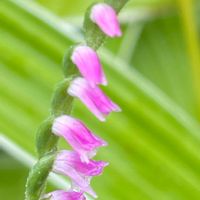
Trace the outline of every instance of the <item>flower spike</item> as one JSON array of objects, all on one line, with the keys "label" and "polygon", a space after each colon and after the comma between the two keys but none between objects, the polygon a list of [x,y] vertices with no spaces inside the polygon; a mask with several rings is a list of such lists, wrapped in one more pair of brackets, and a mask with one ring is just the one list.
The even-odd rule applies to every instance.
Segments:
[{"label": "flower spike", "polygon": [[99,120],[104,121],[105,121],[105,116],[107,116],[110,112],[114,111],[117,112],[121,111],[120,107],[114,103],[104,94],[100,88],[96,86],[94,87],[93,87],[84,79],[79,77],[75,79],[74,79],[70,85],[68,89],[68,94],[75,97],[78,97],[88,108]]},{"label": "flower spike", "polygon": [[96,150],[98,147],[105,146],[108,144],[103,140],[95,135],[79,120],[66,115],[64,115],[55,119],[53,124],[52,131],[53,133],[57,135],[65,138],[65,139],[80,156],[82,161],[85,162],[89,162],[89,158],[91,158],[96,154]]},{"label": "flower spike", "polygon": [[80,45],[76,47],[75,47],[72,54],[71,59],[72,61],[78,68],[83,77],[92,85],[100,84],[105,85],[107,85],[107,82],[98,56],[96,52],[91,48],[85,45]]},{"label": "flower spike", "polygon": [[86,199],[83,194],[83,192],[67,191],[69,192],[61,190],[58,190],[47,194],[43,196],[43,199],[47,199],[47,198],[51,200],[86,200]]},{"label": "flower spike", "polygon": [[121,36],[122,33],[121,32],[119,23],[117,17],[116,11],[109,5],[105,3],[98,3],[92,7],[90,17],[93,22],[97,24],[102,31],[107,35],[111,37],[117,37]]},{"label": "flower spike", "polygon": [[[36,145],[38,154],[38,160],[31,170],[26,185],[25,200],[35,199],[64,200],[86,200],[85,192],[97,199],[97,195],[90,185],[91,179],[95,176],[101,175],[108,162],[91,160],[96,154],[97,149],[102,146],[106,146],[108,144],[99,137],[95,135],[79,120],[70,116],[72,111],[74,98],[79,98],[86,106],[99,120],[104,121],[107,115],[114,111],[117,112],[121,111],[118,105],[111,101],[98,86],[101,85],[107,85],[107,81],[99,58],[96,52],[106,39],[106,36],[115,37],[121,36],[121,32],[119,22],[116,15],[128,0],[107,0],[108,4],[104,3],[98,3],[89,7],[85,15],[84,24],[84,37],[85,41],[81,44],[71,46],[64,56],[63,61],[63,69],[64,79],[57,87],[53,95],[51,107],[51,114],[49,118],[42,123],[37,132],[37,138]],[[71,181],[71,186],[68,191],[58,190],[43,195],[45,185],[50,172],[57,173],[68,177]],[[63,137],[69,144],[73,150],[67,150],[57,151],[58,137]]]}]

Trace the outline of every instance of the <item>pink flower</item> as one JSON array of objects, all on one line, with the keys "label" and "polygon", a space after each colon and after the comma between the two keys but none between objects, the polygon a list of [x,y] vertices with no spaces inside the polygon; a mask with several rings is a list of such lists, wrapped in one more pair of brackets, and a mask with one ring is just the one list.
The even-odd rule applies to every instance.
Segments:
[{"label": "pink flower", "polygon": [[97,87],[98,86],[93,87],[84,79],[79,77],[79,78],[74,79],[68,89],[68,94],[72,96],[77,97],[83,102],[94,115],[102,121],[105,121],[105,116],[107,116],[110,112],[114,111],[117,112],[121,111],[121,110],[118,105],[117,105],[114,103],[106,96],[104,94],[101,90],[101,89]]},{"label": "pink flower", "polygon": [[52,192],[45,195],[44,196],[45,200],[47,198],[51,200],[85,200],[87,199],[83,196],[83,192],[68,191],[68,192],[62,190],[59,190]]},{"label": "pink flower", "polygon": [[104,168],[104,167],[108,165],[108,163],[101,161],[97,161],[91,160],[87,163],[82,162],[78,153],[71,151],[64,150],[59,152],[55,160],[53,168],[53,171],[64,175],[70,177],[74,185],[78,187],[82,191],[88,192],[90,194],[95,197],[97,196],[90,186],[90,181],[91,177],[101,175]]},{"label": "pink flower", "polygon": [[73,151],[63,150],[61,151],[60,151],[56,158],[56,163],[57,161],[58,165],[63,164],[63,166],[69,166],[76,170],[77,171],[84,176],[96,176],[101,175],[104,167],[108,165],[108,163],[101,161],[88,160],[90,161],[87,163],[81,161],[80,156],[77,152]]},{"label": "pink flower", "polygon": [[66,141],[70,144],[75,151],[79,153],[81,160],[85,162],[89,162],[89,158],[91,158],[96,154],[96,150],[98,147],[107,145],[107,143],[100,138],[95,135],[79,120],[66,115],[64,115],[55,119],[53,124],[52,131],[56,135],[64,137]]},{"label": "pink flower", "polygon": [[87,46],[83,45],[78,45],[80,46],[75,47],[71,57],[72,61],[78,68],[83,77],[89,82],[93,85],[100,84],[107,85],[107,82],[98,56],[96,52],[91,48]]},{"label": "pink flower", "polygon": [[109,5],[105,3],[99,3],[95,5],[94,5],[91,10],[91,14],[90,17],[93,22],[97,24],[102,31],[107,35],[111,37],[120,36],[121,36],[121,32],[119,23],[117,17],[117,15],[114,9]]}]

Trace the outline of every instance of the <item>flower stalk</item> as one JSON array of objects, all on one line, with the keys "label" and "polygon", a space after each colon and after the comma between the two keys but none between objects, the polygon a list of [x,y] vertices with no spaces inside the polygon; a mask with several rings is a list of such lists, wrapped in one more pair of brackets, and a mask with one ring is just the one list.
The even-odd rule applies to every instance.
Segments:
[{"label": "flower stalk", "polygon": [[[38,161],[33,167],[30,172],[27,180],[25,196],[25,200],[37,200],[47,198],[57,200],[74,199],[81,200],[85,199],[84,192],[87,192],[95,198],[97,197],[90,185],[92,177],[101,174],[103,169],[108,163],[101,161],[95,161],[90,159],[96,155],[96,147],[105,146],[106,142],[91,132],[81,121],[70,116],[73,104],[74,98],[79,97],[82,101],[101,121],[105,120],[106,115],[113,111],[120,111],[120,108],[107,97],[103,93],[98,86],[100,84],[106,85],[107,83],[101,64],[96,51],[103,43],[107,36],[113,37],[122,35],[117,18],[117,14],[128,0],[105,0],[105,3],[97,3],[89,7],[85,15],[84,28],[85,41],[83,44],[75,45],[68,50],[63,59],[63,68],[64,80],[58,84],[53,96],[51,107],[50,117],[42,123],[37,132],[36,144],[38,155]],[[44,195],[46,182],[49,174],[52,171],[68,176],[71,180],[72,186],[70,191],[62,191],[60,190]],[[64,137],[71,146],[73,151],[57,151],[57,143],[60,136]],[[73,84],[78,82],[84,83],[82,86]],[[106,24],[107,20],[111,22]]]}]

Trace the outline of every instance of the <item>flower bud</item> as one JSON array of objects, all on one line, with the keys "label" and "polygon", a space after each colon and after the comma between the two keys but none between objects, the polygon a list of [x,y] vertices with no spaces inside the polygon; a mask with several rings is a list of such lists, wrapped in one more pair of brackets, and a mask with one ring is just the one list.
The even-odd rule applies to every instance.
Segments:
[{"label": "flower bud", "polygon": [[116,11],[109,5],[105,3],[98,3],[92,7],[90,17],[93,22],[97,24],[102,31],[107,35],[111,37],[114,37],[121,36],[122,33],[121,32],[119,23],[117,17]]},{"label": "flower bud", "polygon": [[88,163],[82,162],[80,156],[77,152],[64,150],[59,152],[56,158],[54,163],[53,170],[55,172],[69,177],[72,181],[74,186],[78,188],[82,191],[87,192],[93,196],[93,197],[97,197],[95,193],[90,186],[90,181],[93,176],[97,176],[102,174],[104,167],[108,165],[108,163],[101,161],[99,161],[89,160]]},{"label": "flower bud", "polygon": [[98,56],[96,52],[91,48],[87,46],[83,45],[78,45],[80,46],[75,47],[72,54],[71,58],[72,62],[76,65],[80,72],[83,77],[92,85],[100,84],[107,85],[107,82]]},{"label": "flower bud", "polygon": [[66,115],[64,115],[55,119],[53,124],[52,131],[55,135],[60,136],[65,138],[65,139],[80,156],[82,161],[87,162],[89,162],[89,158],[92,158],[96,153],[96,149],[99,147],[107,145],[107,143],[103,140],[95,135],[79,120]]},{"label": "flower bud", "polygon": [[107,116],[110,112],[114,111],[117,112],[121,111],[120,107],[111,101],[102,91],[98,86],[92,87],[85,79],[81,78],[77,78],[73,80],[68,89],[68,94],[75,97],[78,97],[87,107],[99,120],[104,121],[105,121],[105,116]]}]

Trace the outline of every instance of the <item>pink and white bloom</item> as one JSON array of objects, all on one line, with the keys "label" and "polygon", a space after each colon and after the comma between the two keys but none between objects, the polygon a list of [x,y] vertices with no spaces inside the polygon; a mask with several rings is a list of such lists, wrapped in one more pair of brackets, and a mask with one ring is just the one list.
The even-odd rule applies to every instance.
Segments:
[{"label": "pink and white bloom", "polygon": [[67,191],[69,192],[61,190],[57,190],[57,191],[52,192],[45,195],[44,196],[43,198],[45,199],[49,198],[47,199],[54,200],[86,200],[86,199],[83,194],[83,192]]},{"label": "pink and white bloom", "polygon": [[75,97],[78,97],[87,107],[99,120],[104,121],[105,121],[105,117],[113,111],[117,112],[121,111],[120,107],[111,101],[102,91],[98,86],[93,87],[84,79],[79,77],[75,79],[74,79],[70,85],[68,89],[68,94]]},{"label": "pink and white bloom", "polygon": [[108,164],[107,162],[101,161],[89,160],[89,162],[88,163],[82,162],[80,156],[77,152],[73,151],[65,150],[63,150],[59,152],[56,158],[56,162],[58,165],[63,167],[68,166],[74,169],[83,176],[85,177],[96,176],[101,175],[105,166],[109,165]]},{"label": "pink and white bloom", "polygon": [[91,160],[87,163],[82,162],[80,156],[77,152],[64,150],[59,152],[55,160],[53,167],[53,171],[60,174],[70,177],[73,183],[73,185],[77,186],[82,191],[88,192],[90,194],[94,197],[96,197],[95,193],[90,186],[90,181],[93,176],[97,176],[102,174],[104,167],[108,165],[108,163],[101,161],[97,161]]},{"label": "pink and white bloom", "polygon": [[107,35],[111,37],[121,36],[122,33],[121,32],[119,22],[118,20],[116,11],[109,5],[105,3],[98,3],[92,7],[90,17],[93,22],[97,24],[102,31]]},{"label": "pink and white bloom", "polygon": [[98,147],[105,146],[108,144],[103,140],[97,136],[92,133],[80,120],[71,117],[66,115],[64,115],[55,119],[52,128],[52,132],[57,135],[65,138],[65,139],[80,156],[82,161],[85,162],[89,162],[89,158],[91,158],[96,155],[96,150]]},{"label": "pink and white bloom", "polygon": [[72,54],[71,59],[73,63],[77,66],[82,76],[92,85],[100,84],[105,85],[107,85],[107,83],[104,72],[103,72],[99,57],[98,56],[96,52],[91,48],[85,45],[80,45],[76,47],[75,47]]}]

